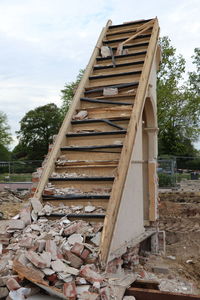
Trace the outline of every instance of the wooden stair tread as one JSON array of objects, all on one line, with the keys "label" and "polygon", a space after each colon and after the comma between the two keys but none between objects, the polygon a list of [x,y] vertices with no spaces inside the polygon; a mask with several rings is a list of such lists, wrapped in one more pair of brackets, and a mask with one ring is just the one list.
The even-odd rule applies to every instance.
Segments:
[{"label": "wooden stair tread", "polygon": [[120,84],[104,85],[103,87],[101,86],[86,87],[85,90],[85,94],[89,94],[95,92],[103,91],[106,87],[112,88],[116,88],[121,89],[129,87],[137,87],[139,83],[138,81],[134,82]]},{"label": "wooden stair tread", "polygon": [[95,199],[109,199],[110,197],[110,195],[108,194],[76,194],[74,192],[74,194],[50,195],[42,195],[43,200],[60,200],[58,199],[65,200],[75,200],[84,199],[88,200]]},{"label": "wooden stair tread", "polygon": [[141,71],[134,71],[130,72],[124,72],[109,74],[98,75],[94,75],[89,77],[90,80],[94,80],[108,78],[122,76],[129,76],[137,74],[141,74]]},{"label": "wooden stair tread", "polygon": [[144,63],[144,60],[139,60],[138,62],[134,62],[124,63],[115,64],[115,68],[113,68],[113,64],[103,66],[101,65],[95,65],[93,69],[94,70],[110,69],[116,70],[114,69],[117,68],[129,66],[141,65]]},{"label": "wooden stair tread", "polygon": [[93,103],[104,104],[108,104],[123,105],[132,105],[131,103],[125,102],[115,102],[114,99],[110,101],[108,100],[102,100],[90,98],[83,97],[85,98],[80,98],[80,100],[84,102],[84,101],[87,102]]},{"label": "wooden stair tread", "polygon": [[[146,51],[137,51],[139,52],[129,54],[117,55],[114,56],[115,59],[122,58],[133,57],[137,56],[144,55],[148,52]],[[113,57],[110,56],[106,56],[108,57],[98,57],[97,56],[96,61],[104,61],[109,60]]]},{"label": "wooden stair tread", "polygon": [[108,149],[115,149],[122,148],[122,144],[118,145],[113,144],[109,145],[104,145],[100,146],[102,145],[88,146],[65,146],[60,148],[62,152],[63,151],[86,151],[91,150]]},{"label": "wooden stair tread", "polygon": [[111,29],[124,27],[129,26],[127,27],[134,25],[141,25],[150,21],[154,19],[144,19],[142,20],[138,20],[125,23],[116,25],[112,25],[108,27],[110,28],[107,29]]},{"label": "wooden stair tread", "polygon": [[67,137],[75,137],[90,136],[100,136],[111,135],[126,134],[127,131],[125,130],[117,130],[119,131],[114,131],[98,132],[91,132],[71,133],[66,134]]},{"label": "wooden stair tread", "polygon": [[[108,41],[104,40],[103,43],[107,45],[108,44],[117,43],[121,43],[127,40],[127,38],[118,38],[120,39],[106,40]],[[140,34],[142,35],[138,35],[134,40],[134,42],[139,39],[148,38],[152,37],[151,36],[151,34]],[[132,40],[131,42],[133,42]]]},{"label": "wooden stair tread", "polygon": [[96,177],[91,177],[87,176],[89,177],[50,177],[49,180],[50,182],[57,181],[113,181],[114,179],[114,177],[100,177],[94,176]]}]

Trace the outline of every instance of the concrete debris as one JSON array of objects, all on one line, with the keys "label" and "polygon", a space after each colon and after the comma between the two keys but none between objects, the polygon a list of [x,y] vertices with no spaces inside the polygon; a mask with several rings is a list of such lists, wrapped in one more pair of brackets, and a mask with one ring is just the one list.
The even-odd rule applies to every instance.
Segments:
[{"label": "concrete debris", "polygon": [[117,95],[118,93],[118,88],[110,88],[108,87],[103,89],[103,94],[104,96],[108,96]]},{"label": "concrete debris", "polygon": [[74,115],[72,119],[75,120],[79,120],[86,119],[88,115],[88,112],[86,110],[82,110],[80,111],[75,115]]},{"label": "concrete debris", "polygon": [[16,194],[15,192],[8,189],[7,190],[1,191],[0,192],[0,205],[7,202],[14,203],[21,203],[22,201],[22,199],[17,196],[17,192]]},{"label": "concrete debris", "polygon": [[90,212],[88,213],[95,211],[96,207],[90,205],[88,206],[87,206],[84,208],[85,212]]},{"label": "concrete debris", "polygon": [[110,49],[108,46],[102,46],[101,49],[101,56],[104,58],[110,56],[111,56]]},{"label": "concrete debris", "polygon": [[[2,293],[6,298],[9,292],[9,299],[23,300],[27,297],[24,283],[28,282],[19,279],[24,278],[46,290],[46,291],[61,298],[67,297],[70,299],[100,299],[100,289],[102,284],[106,285],[106,281],[98,266],[98,256],[99,248],[91,239],[97,238],[98,234],[102,229],[102,223],[85,222],[81,220],[71,221],[66,217],[56,220],[49,220],[43,216],[31,223],[28,220],[26,227],[21,218],[25,219],[24,216],[27,216],[27,210],[23,210],[18,217],[20,218],[6,223],[9,231],[4,228],[0,234],[2,249],[2,254],[0,258],[0,278],[5,275],[9,277],[9,281],[0,281]],[[79,211],[89,213],[103,211],[101,207],[97,207],[93,206],[88,203],[86,210],[84,206],[64,206],[53,208],[50,204],[46,204],[44,207],[36,201],[32,205],[37,215],[43,213],[47,215],[51,212],[64,210],[70,212],[79,213]]]}]

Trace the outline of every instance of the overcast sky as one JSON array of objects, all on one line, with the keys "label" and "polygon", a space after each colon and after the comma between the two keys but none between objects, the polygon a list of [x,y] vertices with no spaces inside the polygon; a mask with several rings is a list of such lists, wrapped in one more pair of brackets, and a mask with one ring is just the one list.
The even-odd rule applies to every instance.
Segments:
[{"label": "overcast sky", "polygon": [[195,47],[200,47],[200,0],[194,0],[123,0],[10,0],[0,0],[0,110],[7,114],[9,123],[11,127],[13,136],[15,136],[15,131],[19,129],[19,122],[26,112],[39,106],[52,102],[61,105],[60,92],[66,82],[74,80],[80,68],[85,68],[102,28],[110,18],[116,24],[134,20],[158,17],[161,29],[161,36],[168,35],[177,49],[177,53],[182,53],[187,62],[188,69],[192,68],[191,57]]}]

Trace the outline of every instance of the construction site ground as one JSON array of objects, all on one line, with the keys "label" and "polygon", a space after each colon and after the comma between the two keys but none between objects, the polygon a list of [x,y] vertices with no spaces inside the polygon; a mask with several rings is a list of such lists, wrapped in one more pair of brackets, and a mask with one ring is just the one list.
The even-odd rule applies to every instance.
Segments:
[{"label": "construction site ground", "polygon": [[[184,192],[184,200],[180,198],[180,194],[171,192],[169,197],[166,196],[167,192],[164,193],[160,193],[160,200],[159,213],[160,217],[159,222],[159,229],[165,231],[166,235],[166,251],[165,255],[156,255],[145,253],[143,257],[140,257],[140,264],[136,266],[134,271],[136,271],[141,279],[159,281],[161,290],[165,291],[200,295],[200,209],[200,197],[198,203],[198,197],[191,196],[189,192]],[[9,219],[19,213],[22,208],[28,201],[28,193],[16,193],[9,191],[0,192],[0,205],[1,219]]]}]

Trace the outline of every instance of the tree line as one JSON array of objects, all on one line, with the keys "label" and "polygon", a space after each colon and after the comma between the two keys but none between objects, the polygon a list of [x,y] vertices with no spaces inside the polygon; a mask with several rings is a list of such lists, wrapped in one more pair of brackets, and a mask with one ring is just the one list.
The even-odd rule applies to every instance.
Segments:
[{"label": "tree line", "polygon": [[[195,48],[192,62],[195,70],[185,73],[186,62],[183,56],[176,53],[176,48],[171,45],[171,40],[167,37],[160,38],[160,44],[162,52],[162,59],[157,77],[158,124],[159,130],[158,138],[159,156],[179,156],[192,157],[199,156],[199,151],[196,150],[193,144],[200,137],[200,48]],[[61,92],[62,105],[60,109],[53,103],[38,107],[26,113],[20,122],[20,128],[17,132],[18,144],[13,151],[9,152],[9,146],[12,141],[10,130],[5,113],[0,112],[0,161],[7,160],[43,160],[48,150],[48,146],[52,141],[54,135],[57,134],[65,115],[67,112],[71,103],[76,89],[85,71],[81,69],[75,81],[66,84]]]}]

